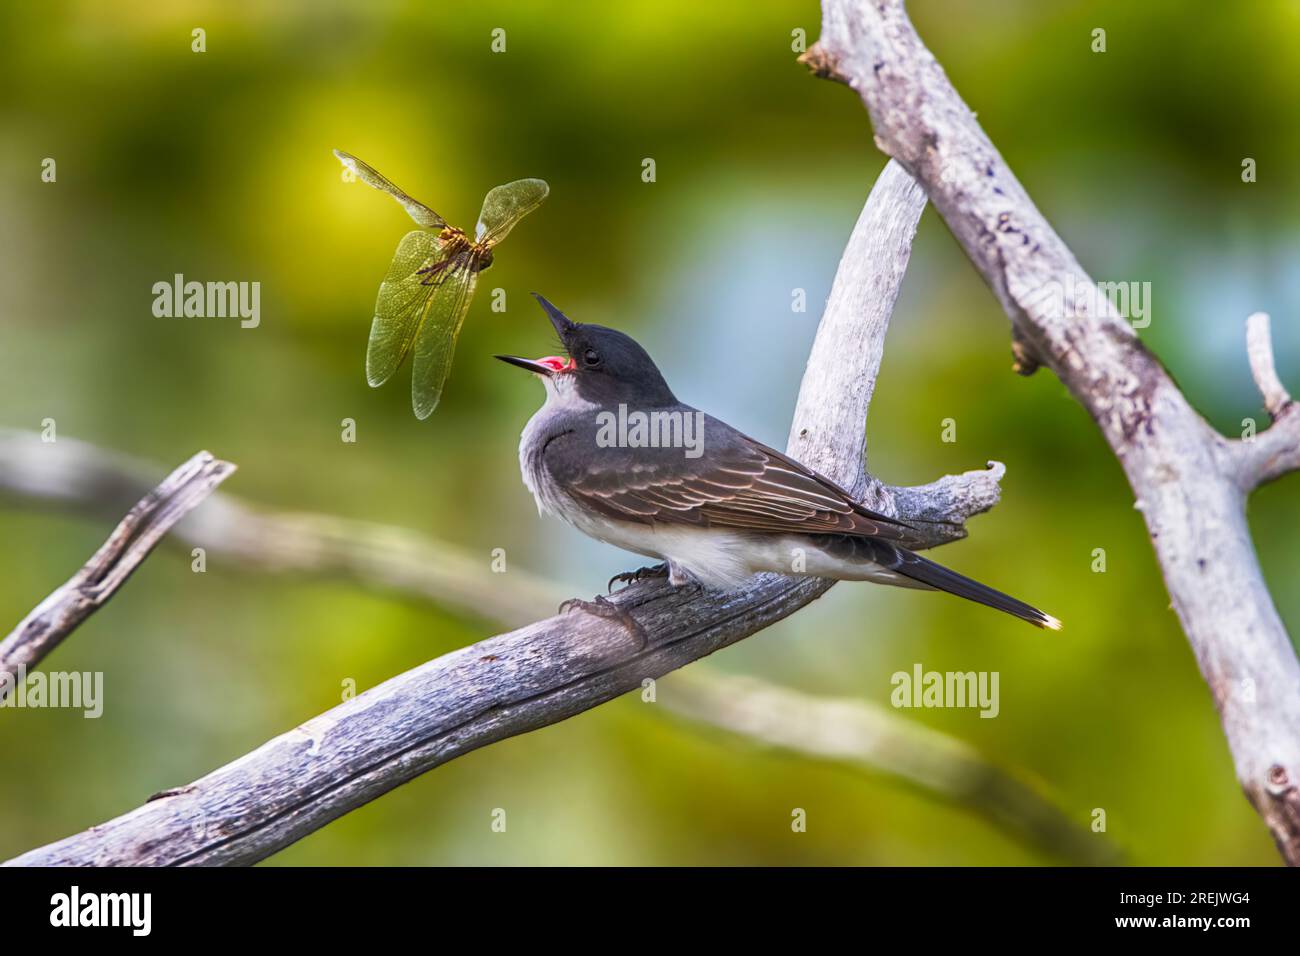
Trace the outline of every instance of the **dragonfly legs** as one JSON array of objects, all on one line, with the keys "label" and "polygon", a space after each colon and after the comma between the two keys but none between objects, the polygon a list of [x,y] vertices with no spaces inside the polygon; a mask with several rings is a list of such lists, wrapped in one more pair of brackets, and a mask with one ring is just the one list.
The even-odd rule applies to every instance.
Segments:
[{"label": "dragonfly legs", "polygon": [[450,253],[437,261],[416,271],[416,275],[425,276],[421,281],[422,285],[437,285],[451,278],[460,272],[476,273],[484,270],[491,264],[492,258],[490,250],[482,256],[478,255],[473,248],[469,250]]},{"label": "dragonfly legs", "polygon": [[418,270],[416,274],[425,276],[421,281],[421,285],[434,285],[438,284],[446,278],[445,272],[451,264],[451,259],[442,259],[437,262]]}]

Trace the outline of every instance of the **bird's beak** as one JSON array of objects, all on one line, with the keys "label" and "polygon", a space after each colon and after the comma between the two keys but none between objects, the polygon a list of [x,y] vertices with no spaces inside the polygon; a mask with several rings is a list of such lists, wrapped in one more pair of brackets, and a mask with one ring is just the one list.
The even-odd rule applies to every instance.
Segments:
[{"label": "bird's beak", "polygon": [[571,359],[549,356],[538,359],[530,359],[506,355],[495,355],[497,359],[524,369],[540,376],[549,377],[557,373],[572,369],[574,365]]},{"label": "bird's beak", "polygon": [[534,297],[546,312],[562,342],[567,342],[567,335],[574,329],[575,324],[570,320],[557,308],[538,293],[533,293]]},{"label": "bird's beak", "polygon": [[[505,355],[495,355],[497,359],[524,369],[542,377],[547,378],[559,373],[573,370],[576,366],[572,359],[553,356],[549,356],[538,359],[530,359]],[[538,293],[533,293],[534,297],[546,312],[562,343],[566,343],[568,334],[576,327],[563,313]]]}]

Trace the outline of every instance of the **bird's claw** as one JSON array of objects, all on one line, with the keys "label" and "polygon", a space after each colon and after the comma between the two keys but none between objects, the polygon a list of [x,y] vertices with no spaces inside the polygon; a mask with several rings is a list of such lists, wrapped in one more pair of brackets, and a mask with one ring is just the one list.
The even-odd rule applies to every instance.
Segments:
[{"label": "bird's claw", "polygon": [[670,572],[666,563],[643,567],[636,570],[617,574],[609,580],[606,593],[612,593],[614,584],[618,582],[632,584],[647,578],[660,577],[667,577]]},{"label": "bird's claw", "polygon": [[636,641],[639,649],[644,649],[648,644],[648,637],[644,629],[627,610],[608,600],[603,596],[598,595],[591,601],[575,598],[567,599],[559,605],[559,613],[564,614],[576,608],[598,617],[615,621],[622,625]]}]

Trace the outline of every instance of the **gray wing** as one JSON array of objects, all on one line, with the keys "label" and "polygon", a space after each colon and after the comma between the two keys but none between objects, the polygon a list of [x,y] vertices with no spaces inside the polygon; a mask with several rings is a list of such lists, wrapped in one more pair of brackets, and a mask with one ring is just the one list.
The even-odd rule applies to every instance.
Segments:
[{"label": "gray wing", "polygon": [[796,461],[706,415],[701,456],[689,459],[684,448],[645,448],[599,447],[596,427],[585,421],[547,445],[543,462],[553,478],[573,499],[608,518],[645,524],[673,524],[781,533],[865,535],[900,540],[910,538],[909,525],[861,506],[842,487]]}]

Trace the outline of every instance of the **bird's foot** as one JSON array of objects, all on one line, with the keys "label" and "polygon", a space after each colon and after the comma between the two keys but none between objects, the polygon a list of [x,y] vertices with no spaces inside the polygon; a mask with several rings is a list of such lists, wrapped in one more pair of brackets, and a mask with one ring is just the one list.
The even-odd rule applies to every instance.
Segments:
[{"label": "bird's foot", "polygon": [[618,622],[628,631],[637,643],[639,651],[648,645],[648,637],[644,629],[627,610],[620,607],[603,596],[598,595],[591,601],[575,598],[568,599],[559,605],[559,613],[564,614],[576,608],[595,616]]},{"label": "bird's foot", "polygon": [[669,576],[669,569],[667,563],[661,563],[657,565],[643,567],[633,571],[619,573],[610,579],[607,589],[607,593],[611,593],[615,583],[623,583],[632,584],[648,578]]}]

